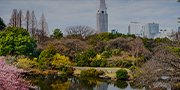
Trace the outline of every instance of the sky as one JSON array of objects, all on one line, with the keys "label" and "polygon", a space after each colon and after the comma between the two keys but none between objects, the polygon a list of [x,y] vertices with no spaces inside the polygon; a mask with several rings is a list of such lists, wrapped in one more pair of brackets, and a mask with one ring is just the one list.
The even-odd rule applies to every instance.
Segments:
[{"label": "sky", "polygon": [[[50,33],[57,28],[59,28],[64,33],[66,28],[70,26],[82,25],[91,27],[96,30],[96,15],[99,5],[99,0],[0,0],[0,17],[4,20],[5,24],[8,24],[10,20],[13,9],[17,9],[19,11],[21,8],[22,10],[24,18],[27,10],[31,12],[34,10],[37,20],[39,21],[42,13],[44,13],[48,26]],[[109,33],[113,28],[118,29],[118,32],[122,33],[127,34],[128,30],[128,26],[130,22],[140,22],[141,25],[145,25],[147,23],[153,23],[151,22],[159,23],[159,28],[162,29],[166,28],[170,28],[174,30],[178,27],[178,19],[177,19],[180,15],[180,2],[177,2],[177,0],[106,0],[106,3],[108,15],[108,29]]]}]

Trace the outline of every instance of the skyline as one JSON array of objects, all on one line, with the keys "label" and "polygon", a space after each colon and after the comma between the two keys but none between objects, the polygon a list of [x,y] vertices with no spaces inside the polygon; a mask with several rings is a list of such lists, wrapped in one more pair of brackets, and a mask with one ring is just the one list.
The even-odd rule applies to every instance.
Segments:
[{"label": "skyline", "polygon": [[[27,10],[29,10],[31,13],[33,9],[34,10],[37,20],[39,21],[41,14],[44,13],[48,26],[50,33],[57,28],[59,28],[64,34],[64,29],[69,26],[83,25],[93,27],[91,28],[96,29],[96,15],[99,5],[99,0],[84,0],[86,1],[80,0],[51,0],[53,1],[45,0],[37,0],[39,1],[32,0],[28,0],[24,1],[20,0],[16,0],[12,1],[10,0],[4,1],[6,0],[1,0],[0,7],[0,17],[4,20],[5,24],[8,24],[11,17],[11,16],[13,9],[17,9],[19,11],[21,8],[22,10],[24,18]],[[177,20],[178,22],[178,16],[180,16],[180,3],[177,2],[177,0],[157,0],[159,1],[153,0],[146,1],[144,0],[106,0],[107,9],[108,15],[108,30],[110,33],[110,30],[114,28],[118,29],[118,32],[122,33],[127,34],[128,30],[128,26],[131,21],[138,22],[140,22],[141,25],[145,25],[147,23],[153,23],[151,22],[159,23],[161,29],[162,28],[171,28],[175,30],[175,27],[179,26],[178,25]]]}]

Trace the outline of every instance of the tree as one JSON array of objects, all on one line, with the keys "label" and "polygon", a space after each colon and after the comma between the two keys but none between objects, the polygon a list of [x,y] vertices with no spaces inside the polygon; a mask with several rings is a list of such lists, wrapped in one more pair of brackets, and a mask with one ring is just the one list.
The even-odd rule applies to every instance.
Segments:
[{"label": "tree", "polygon": [[28,32],[30,27],[31,21],[31,17],[29,11],[30,10],[27,10],[25,20],[25,25]]},{"label": "tree", "polygon": [[34,40],[34,38],[29,36],[29,33],[26,31],[27,30],[19,27],[9,27],[4,30],[6,31],[1,32],[0,35],[0,55],[28,55],[28,56],[34,52],[34,48],[36,47],[36,40]]},{"label": "tree", "polygon": [[0,66],[0,72],[1,70],[0,77],[0,90],[29,90],[29,88],[34,89],[36,89],[36,87],[31,85],[29,82],[24,79],[20,73],[26,72],[21,69],[17,69],[15,66],[11,65],[7,65],[5,62],[4,57],[0,57],[0,63],[1,61]]},{"label": "tree", "polygon": [[48,30],[48,25],[45,18],[44,13],[42,13],[39,23],[39,30],[37,30],[38,40],[39,44],[46,36],[47,38]]},{"label": "tree", "polygon": [[86,36],[91,35],[95,33],[95,30],[92,28],[88,26],[76,25],[78,26],[71,26],[66,28],[65,30],[67,34],[68,35],[77,34],[82,35],[85,39]]},{"label": "tree", "polygon": [[18,27],[22,27],[22,22],[23,18],[22,11],[21,8],[17,16],[17,25]]},{"label": "tree", "polygon": [[[142,85],[145,85],[149,87],[149,88],[153,88],[155,84],[161,86],[161,84],[167,83],[166,84],[166,86],[170,86],[178,83],[180,79],[179,72],[180,74],[180,60],[179,56],[175,52],[170,49],[168,49],[166,45],[161,45],[156,47],[153,53],[154,53],[154,56],[143,65],[140,70],[142,70],[135,73],[140,73],[137,77],[136,75],[135,81]],[[167,79],[163,79],[163,76],[167,76]],[[180,50],[179,48],[178,53]]]},{"label": "tree", "polygon": [[0,16],[0,30],[3,30],[6,26],[2,18]]},{"label": "tree", "polygon": [[37,21],[36,17],[34,13],[34,11],[32,11],[31,16],[31,24],[30,35],[33,37],[35,37],[36,32],[37,28]]},{"label": "tree", "polygon": [[62,37],[63,37],[63,33],[59,30],[61,29],[56,28],[58,29],[56,29],[53,31],[53,35],[49,36],[55,38],[58,40]]},{"label": "tree", "polygon": [[13,13],[12,13],[10,21],[8,25],[9,26],[16,27],[18,22],[17,17],[18,19],[18,14],[17,9],[13,9]]}]

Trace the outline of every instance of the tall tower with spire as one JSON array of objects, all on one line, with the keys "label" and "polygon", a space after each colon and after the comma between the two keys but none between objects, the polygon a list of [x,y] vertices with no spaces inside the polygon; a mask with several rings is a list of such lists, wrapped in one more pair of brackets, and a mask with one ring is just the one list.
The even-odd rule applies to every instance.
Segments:
[{"label": "tall tower with spire", "polygon": [[98,33],[104,32],[108,32],[108,19],[107,8],[106,7],[105,0],[100,0],[100,3],[97,14],[97,27]]}]

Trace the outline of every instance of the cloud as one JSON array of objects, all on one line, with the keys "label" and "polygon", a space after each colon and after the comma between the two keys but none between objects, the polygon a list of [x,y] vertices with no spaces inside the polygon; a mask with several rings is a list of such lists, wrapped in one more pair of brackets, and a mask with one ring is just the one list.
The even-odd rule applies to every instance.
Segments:
[{"label": "cloud", "polygon": [[[50,31],[55,30],[53,29],[59,28],[62,30],[69,26],[80,25],[86,25],[96,29],[96,15],[99,4],[99,0],[45,0],[29,0],[25,1],[19,0],[11,1],[13,0],[6,0],[8,1],[3,0],[0,4],[0,15],[4,20],[6,24],[8,23],[12,13],[13,9],[22,9],[24,17],[25,15],[27,10],[30,10],[30,12],[34,9],[37,20],[39,20],[42,13],[44,13]],[[120,30],[118,32],[127,33],[128,29],[129,22],[134,21],[140,22],[143,26],[147,23],[156,22],[160,24],[160,28],[170,28],[174,29],[175,25],[177,25],[177,17],[180,16],[180,10],[179,12],[180,4],[175,0],[124,0],[106,0],[107,10],[109,18],[108,17],[109,25],[109,32],[112,28],[116,28]]]}]

